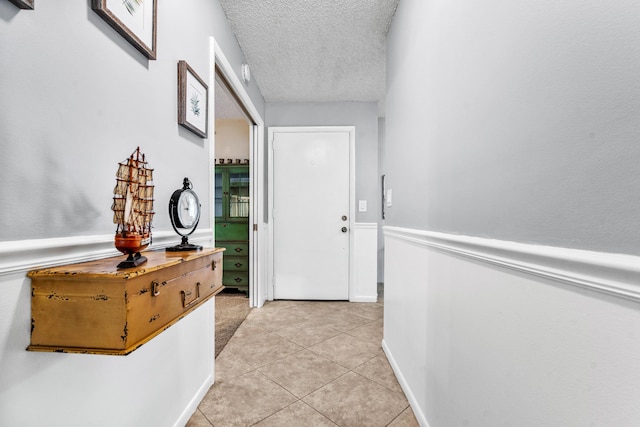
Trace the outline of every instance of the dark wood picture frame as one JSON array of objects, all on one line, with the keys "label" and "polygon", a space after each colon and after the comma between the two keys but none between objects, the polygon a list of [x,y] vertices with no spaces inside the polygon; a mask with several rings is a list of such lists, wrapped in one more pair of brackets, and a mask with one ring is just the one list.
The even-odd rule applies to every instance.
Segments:
[{"label": "dark wood picture frame", "polygon": [[[207,85],[183,59],[178,62],[178,124],[188,129],[203,138],[207,138],[208,130],[208,108],[209,104],[208,89]],[[199,104],[204,97],[204,104]]]},{"label": "dark wood picture frame", "polygon": [[21,9],[26,9],[33,10],[34,8],[34,0],[8,0],[16,6]]},{"label": "dark wood picture frame", "polygon": [[[128,41],[139,51],[150,60],[155,60],[157,53],[156,39],[157,25],[157,0],[146,0],[147,4],[151,3],[152,10],[143,9],[143,19],[152,21],[150,33],[140,34],[125,24],[121,18],[125,15],[121,11],[127,9],[132,16],[135,12],[135,0],[128,1],[118,0],[92,0],[92,9],[108,23],[113,28]],[[129,11],[125,5],[133,5]],[[145,38],[151,42],[145,42]]]}]

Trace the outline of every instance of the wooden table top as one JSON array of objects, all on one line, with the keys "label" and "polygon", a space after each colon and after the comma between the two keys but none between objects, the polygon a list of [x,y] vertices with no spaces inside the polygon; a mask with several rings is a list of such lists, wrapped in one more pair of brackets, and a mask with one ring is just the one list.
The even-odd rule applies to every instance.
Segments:
[{"label": "wooden table top", "polygon": [[137,267],[125,269],[117,269],[118,262],[125,260],[126,256],[122,255],[98,260],[34,270],[30,271],[27,275],[31,278],[47,277],[76,276],[108,276],[112,278],[122,278],[126,279],[135,277],[174,265],[211,255],[226,250],[223,248],[206,248],[196,251],[170,252],[163,250],[153,250],[142,252],[143,256],[147,257],[147,262]]}]

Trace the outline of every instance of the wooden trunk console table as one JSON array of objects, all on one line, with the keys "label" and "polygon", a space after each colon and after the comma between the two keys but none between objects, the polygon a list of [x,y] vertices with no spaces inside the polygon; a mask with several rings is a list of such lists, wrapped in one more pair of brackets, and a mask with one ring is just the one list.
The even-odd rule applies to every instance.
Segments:
[{"label": "wooden trunk console table", "polygon": [[118,270],[116,266],[123,256],[82,263],[30,271],[28,275],[32,282],[31,310],[32,314],[31,344],[26,350],[121,355],[127,355],[156,336],[222,290],[223,248],[216,248],[197,251],[180,252],[150,251],[143,253],[149,260],[139,267]]}]

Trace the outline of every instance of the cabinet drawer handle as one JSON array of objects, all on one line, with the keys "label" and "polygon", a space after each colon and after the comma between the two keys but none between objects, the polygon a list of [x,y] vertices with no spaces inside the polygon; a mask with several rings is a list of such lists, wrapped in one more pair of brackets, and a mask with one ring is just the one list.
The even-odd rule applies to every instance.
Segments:
[{"label": "cabinet drawer handle", "polygon": [[187,296],[189,296],[193,293],[191,291],[187,291],[183,290],[181,292],[182,304],[185,309],[190,307],[196,303],[197,303],[200,298],[200,282],[196,282],[196,296],[193,300],[188,303],[186,301]]},{"label": "cabinet drawer handle", "polygon": [[243,264],[239,262],[237,263],[234,264],[234,265],[239,268],[243,266]]},{"label": "cabinet drawer handle", "polygon": [[242,281],[242,278],[241,277],[237,277],[233,280],[238,283]]},{"label": "cabinet drawer handle", "polygon": [[158,296],[160,293],[160,286],[162,286],[166,285],[166,281],[161,283],[160,283],[156,281],[152,281],[152,295],[154,296]]},{"label": "cabinet drawer handle", "polygon": [[217,266],[216,262],[214,259],[211,264],[212,270],[216,270]]},{"label": "cabinet drawer handle", "polygon": [[235,252],[236,252],[238,253],[243,251],[243,249],[238,247],[236,249],[235,247]]}]

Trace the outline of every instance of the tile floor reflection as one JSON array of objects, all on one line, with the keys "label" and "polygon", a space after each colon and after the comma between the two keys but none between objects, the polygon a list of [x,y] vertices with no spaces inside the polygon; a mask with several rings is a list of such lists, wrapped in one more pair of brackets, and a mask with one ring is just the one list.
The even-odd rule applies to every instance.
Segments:
[{"label": "tile floor reflection", "polygon": [[378,303],[360,303],[313,301],[268,301],[263,308],[252,310],[216,359],[216,381],[188,422],[187,427],[266,426],[339,426],[344,427],[367,426],[419,426],[381,348],[383,329],[383,299]]}]

